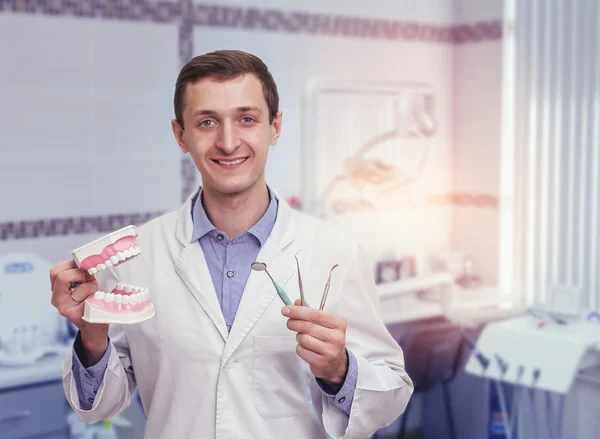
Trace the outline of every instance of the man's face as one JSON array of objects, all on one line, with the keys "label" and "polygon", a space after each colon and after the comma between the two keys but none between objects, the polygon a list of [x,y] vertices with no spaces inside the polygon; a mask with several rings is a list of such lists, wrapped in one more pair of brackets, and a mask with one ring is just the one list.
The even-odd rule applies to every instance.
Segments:
[{"label": "man's face", "polygon": [[207,78],[195,84],[187,84],[182,115],[185,129],[181,130],[176,121],[172,122],[174,133],[183,152],[190,154],[201,175],[204,189],[223,194],[235,194],[244,192],[259,184],[264,183],[264,173],[270,145],[275,145],[280,133],[281,125],[281,112],[278,113],[272,124],[269,123],[269,111],[260,81],[253,75],[246,75],[242,77],[226,81],[216,81]]}]

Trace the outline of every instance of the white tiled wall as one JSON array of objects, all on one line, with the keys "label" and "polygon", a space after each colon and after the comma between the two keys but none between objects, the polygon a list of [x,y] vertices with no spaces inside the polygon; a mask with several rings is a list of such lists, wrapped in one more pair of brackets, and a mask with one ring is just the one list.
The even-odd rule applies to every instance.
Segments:
[{"label": "white tiled wall", "polygon": [[[502,40],[496,40],[456,46],[454,54],[453,113],[454,120],[453,155],[454,181],[453,186],[457,192],[480,193],[499,196],[500,176],[502,70]],[[453,247],[468,254],[474,262],[474,270],[486,283],[496,284],[498,275],[499,225],[498,210],[473,207],[456,207],[454,211],[453,234]],[[502,19],[502,1],[490,0],[461,0],[456,2],[456,19],[458,23]]]},{"label": "white tiled wall", "polygon": [[178,51],[178,31],[176,26],[108,21],[40,17],[1,14],[0,27],[3,37],[19,43],[0,45],[0,59],[4,60],[0,75],[0,139],[2,150],[0,169],[1,202],[0,221],[162,210],[176,207],[179,201],[176,195],[181,185],[178,147],[173,139],[169,121],[173,114],[172,99],[175,78],[179,69]]}]

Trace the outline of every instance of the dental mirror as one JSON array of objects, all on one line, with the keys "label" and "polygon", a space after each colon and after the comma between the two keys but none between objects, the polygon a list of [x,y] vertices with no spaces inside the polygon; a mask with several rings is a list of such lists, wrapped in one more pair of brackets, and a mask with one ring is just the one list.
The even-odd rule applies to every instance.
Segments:
[{"label": "dental mirror", "polygon": [[252,269],[256,271],[266,271],[267,266],[266,265],[265,263],[259,262],[255,262],[251,264]]},{"label": "dental mirror", "polygon": [[284,303],[286,305],[293,305],[287,294],[275,281],[267,270],[267,265],[262,262],[255,262],[251,264],[251,268],[256,271],[265,271],[271,280],[276,289],[277,293]]}]

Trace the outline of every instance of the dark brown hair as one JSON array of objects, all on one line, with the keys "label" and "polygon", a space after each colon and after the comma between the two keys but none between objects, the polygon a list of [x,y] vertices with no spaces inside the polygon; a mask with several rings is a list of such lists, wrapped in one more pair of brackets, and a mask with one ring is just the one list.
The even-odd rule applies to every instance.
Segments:
[{"label": "dark brown hair", "polygon": [[276,83],[264,62],[256,56],[240,50],[220,50],[197,56],[188,61],[181,70],[177,79],[174,97],[174,103],[175,117],[181,128],[184,128],[182,111],[183,112],[185,93],[187,85],[196,83],[202,79],[209,78],[219,81],[224,81],[237,78],[246,74],[254,74],[262,84],[263,91],[269,110],[269,123],[271,123],[279,110],[279,98]]}]

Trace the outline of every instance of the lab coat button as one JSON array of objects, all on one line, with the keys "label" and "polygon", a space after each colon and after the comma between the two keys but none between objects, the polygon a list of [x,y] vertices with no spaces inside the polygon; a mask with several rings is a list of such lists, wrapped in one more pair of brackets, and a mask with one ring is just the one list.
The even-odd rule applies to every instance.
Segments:
[{"label": "lab coat button", "polygon": [[230,278],[232,278],[234,276],[234,272],[230,270],[230,271],[227,272],[227,276]]},{"label": "lab coat button", "polygon": [[341,397],[338,401],[339,403],[343,403],[346,399],[346,397]]}]

